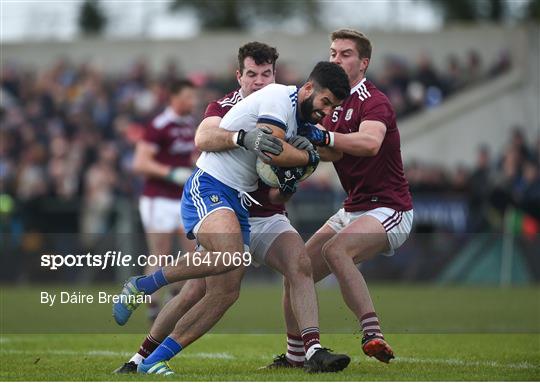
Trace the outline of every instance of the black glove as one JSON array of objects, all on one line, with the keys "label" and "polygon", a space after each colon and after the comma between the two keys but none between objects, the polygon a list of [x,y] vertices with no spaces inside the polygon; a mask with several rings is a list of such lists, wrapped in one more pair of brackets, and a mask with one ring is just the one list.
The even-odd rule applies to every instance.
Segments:
[{"label": "black glove", "polygon": [[272,130],[268,126],[251,130],[247,132],[241,129],[238,133],[237,144],[243,147],[249,151],[252,151],[266,163],[270,162],[272,158],[266,154],[269,153],[277,156],[284,150],[280,139],[272,135]]},{"label": "black glove", "polygon": [[278,178],[280,192],[284,194],[292,194],[296,192],[298,182],[304,175],[306,171],[306,167],[287,167],[289,168],[282,167],[272,166],[272,168]]},{"label": "black glove", "polygon": [[320,146],[328,146],[330,143],[330,135],[328,131],[319,129],[317,126],[310,123],[304,123],[302,126],[298,127],[297,133],[302,136],[307,138],[311,142],[315,145]]}]

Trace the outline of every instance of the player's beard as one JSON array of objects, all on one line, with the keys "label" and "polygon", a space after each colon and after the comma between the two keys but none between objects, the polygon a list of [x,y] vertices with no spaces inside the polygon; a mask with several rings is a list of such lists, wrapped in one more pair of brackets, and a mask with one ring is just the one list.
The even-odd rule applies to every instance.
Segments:
[{"label": "player's beard", "polygon": [[314,116],[314,107],[313,103],[314,101],[315,91],[311,96],[300,103],[300,109],[302,117],[303,120],[313,124],[315,124],[319,123],[322,119],[322,116],[321,118],[317,117]]}]

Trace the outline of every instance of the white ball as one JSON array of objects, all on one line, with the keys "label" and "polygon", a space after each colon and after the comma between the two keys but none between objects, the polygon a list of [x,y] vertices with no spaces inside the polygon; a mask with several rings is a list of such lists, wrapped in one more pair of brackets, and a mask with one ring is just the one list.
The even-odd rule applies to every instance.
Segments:
[{"label": "white ball", "polygon": [[[257,158],[256,169],[257,173],[262,181],[268,186],[278,188],[279,184],[278,178],[273,170],[271,165],[267,164],[259,158]],[[302,181],[309,177],[315,170],[317,166],[308,166],[306,172],[300,181]]]}]

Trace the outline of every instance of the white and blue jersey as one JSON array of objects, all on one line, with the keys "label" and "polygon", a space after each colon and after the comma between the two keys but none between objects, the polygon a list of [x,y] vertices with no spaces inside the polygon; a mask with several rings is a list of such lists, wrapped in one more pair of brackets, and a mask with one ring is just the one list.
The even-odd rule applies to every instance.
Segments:
[{"label": "white and blue jersey", "polygon": [[[247,206],[252,205],[248,193],[257,190],[258,176],[256,170],[257,155],[243,148],[237,148],[220,152],[203,152],[197,162],[197,168],[184,187],[182,202],[182,218],[188,237],[193,238],[204,218],[214,210],[225,208],[232,209],[236,214],[241,226],[245,244],[249,244],[249,227]],[[233,106],[221,121],[220,128],[232,131],[250,131],[256,128],[257,123],[267,123],[283,128],[287,140],[296,134],[298,127],[297,117],[298,97],[298,90],[296,86],[288,86],[276,84],[271,84],[250,95]]]},{"label": "white and blue jersey", "polygon": [[[297,130],[297,121],[296,117],[297,107],[297,87],[277,84],[270,84],[240,101],[230,109],[221,122],[220,127],[230,131],[238,131],[242,129],[247,132],[255,129],[258,122],[266,122],[280,127],[285,131],[287,139],[295,135]],[[196,163],[198,167],[230,187],[240,191],[251,192],[256,190],[258,177],[255,166],[257,157],[255,153],[248,151],[243,148],[237,148],[232,150],[217,152],[203,152]]]}]

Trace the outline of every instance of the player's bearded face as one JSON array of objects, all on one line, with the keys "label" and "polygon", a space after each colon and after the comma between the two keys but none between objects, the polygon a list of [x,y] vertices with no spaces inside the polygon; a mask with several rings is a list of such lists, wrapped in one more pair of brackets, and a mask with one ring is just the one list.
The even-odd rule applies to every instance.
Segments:
[{"label": "player's bearded face", "polygon": [[314,124],[318,123],[325,117],[325,113],[320,109],[314,109],[315,92],[313,92],[310,97],[301,102],[300,107],[301,114],[303,120]]}]

